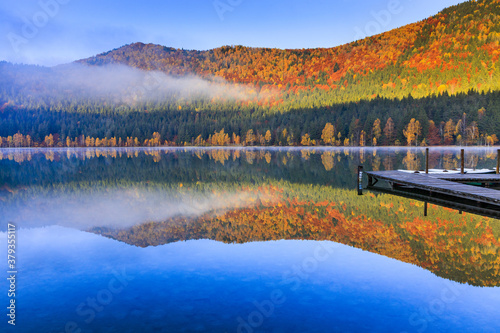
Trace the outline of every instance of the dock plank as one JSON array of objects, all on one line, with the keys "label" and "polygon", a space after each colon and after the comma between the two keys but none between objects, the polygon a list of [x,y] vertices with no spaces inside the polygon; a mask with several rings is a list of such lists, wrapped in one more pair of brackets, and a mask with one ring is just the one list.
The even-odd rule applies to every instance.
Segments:
[{"label": "dock plank", "polygon": [[456,174],[442,175],[419,173],[408,173],[397,171],[372,171],[367,173],[369,176],[379,180],[383,180],[405,186],[425,190],[434,193],[442,193],[448,195],[453,195],[457,197],[472,199],[479,202],[492,203],[496,205],[500,208],[500,191],[488,188],[463,184],[459,182],[497,183],[500,183],[500,175],[492,174],[474,174],[468,175]]},{"label": "dock plank", "polygon": [[440,179],[453,181],[456,182],[481,182],[496,183],[500,183],[500,175],[496,174],[451,174],[443,175],[433,175],[432,176]]}]

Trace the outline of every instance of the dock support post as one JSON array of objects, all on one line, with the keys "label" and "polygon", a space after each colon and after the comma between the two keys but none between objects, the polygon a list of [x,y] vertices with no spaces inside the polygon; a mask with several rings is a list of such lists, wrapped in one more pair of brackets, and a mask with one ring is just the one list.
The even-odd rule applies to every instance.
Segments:
[{"label": "dock support post", "polygon": [[498,149],[497,152],[497,161],[496,174],[499,174],[500,172],[500,149]]},{"label": "dock support post", "polygon": [[357,183],[358,195],[363,195],[362,186],[362,180],[363,170],[363,166],[359,165],[358,168],[357,173]]},{"label": "dock support post", "polygon": [[426,148],[425,155],[425,173],[428,174],[429,164],[429,148]]},{"label": "dock support post", "polygon": [[428,202],[424,202],[424,217],[427,217],[428,215]]},{"label": "dock support post", "polygon": [[465,163],[464,158],[465,160],[464,155],[464,149],[461,149],[461,174],[464,174],[464,161]]}]

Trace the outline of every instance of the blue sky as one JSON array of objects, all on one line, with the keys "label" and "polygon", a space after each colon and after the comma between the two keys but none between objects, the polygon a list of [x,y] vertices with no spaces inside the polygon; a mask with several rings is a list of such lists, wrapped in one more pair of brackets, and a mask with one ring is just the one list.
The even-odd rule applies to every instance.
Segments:
[{"label": "blue sky", "polygon": [[49,66],[68,62],[87,57],[135,42],[154,43],[177,48],[205,50],[225,45],[241,45],[258,47],[295,48],[332,47],[420,20],[435,14],[444,8],[464,1],[462,0],[266,0],[123,0],[119,1],[103,0],[30,0],[8,1],[0,1],[0,59],[16,63],[36,64]]}]

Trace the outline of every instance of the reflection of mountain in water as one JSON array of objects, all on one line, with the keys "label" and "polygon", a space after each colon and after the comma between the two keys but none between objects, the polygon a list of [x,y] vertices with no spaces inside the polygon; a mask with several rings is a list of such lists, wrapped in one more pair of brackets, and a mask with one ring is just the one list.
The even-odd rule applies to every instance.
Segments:
[{"label": "reflection of mountain in water", "polygon": [[[60,224],[90,231],[141,247],[158,245],[189,239],[210,239],[231,243],[287,239],[331,240],[418,265],[443,277],[480,286],[500,286],[499,268],[500,224],[495,220],[468,214],[460,215],[455,211],[431,205],[428,218],[423,218],[423,203],[384,194],[358,197],[355,191],[354,171],[358,164],[364,164],[365,170],[394,169],[405,166],[405,161],[413,161],[424,152],[418,149],[342,149],[333,150],[265,149],[80,149],[31,151],[1,150],[0,167],[0,222],[9,215],[21,227],[58,224],[62,219],[74,224]],[[439,167],[456,159],[458,149],[432,149],[430,167]],[[492,167],[496,156],[492,150],[477,150],[471,163],[478,167]],[[193,206],[190,198],[196,198],[195,203],[207,203],[195,214],[185,214],[169,207],[182,204]],[[127,214],[126,207],[135,214],[145,212],[137,219],[127,224],[114,213]],[[93,210],[98,217],[82,219],[78,225],[70,217],[87,210]],[[230,201],[238,194],[242,201],[236,204]]]},{"label": "reflection of mountain in water", "polygon": [[[249,206],[228,211],[213,211],[202,216],[190,218],[179,216],[160,223],[148,223],[121,230],[114,230],[106,228],[93,228],[92,232],[137,246],[146,247],[193,239],[210,239],[228,243],[239,243],[285,239],[330,240],[377,253],[425,268],[440,276],[460,282],[483,286],[500,286],[500,262],[499,249],[500,243],[497,221],[468,214],[460,216],[454,211],[432,205],[429,210],[431,218],[422,219],[422,204],[406,199],[394,205],[389,195],[369,195],[358,197],[355,191],[292,185],[282,187],[261,188],[257,190],[271,192],[278,201],[258,200]],[[325,200],[326,196],[334,200]]]}]

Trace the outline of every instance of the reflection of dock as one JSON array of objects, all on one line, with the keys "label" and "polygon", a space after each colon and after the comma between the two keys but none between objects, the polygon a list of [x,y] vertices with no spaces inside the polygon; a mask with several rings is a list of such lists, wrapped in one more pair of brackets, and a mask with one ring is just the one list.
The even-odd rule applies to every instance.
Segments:
[{"label": "reflection of dock", "polygon": [[[403,196],[410,197],[447,206],[452,206],[458,209],[498,218],[500,215],[500,191],[488,187],[500,185],[500,174],[443,174],[408,173],[397,171],[380,171],[378,172],[367,172],[368,180],[368,188]],[[386,181],[390,186],[390,188],[386,188],[375,186],[378,181]]]}]

